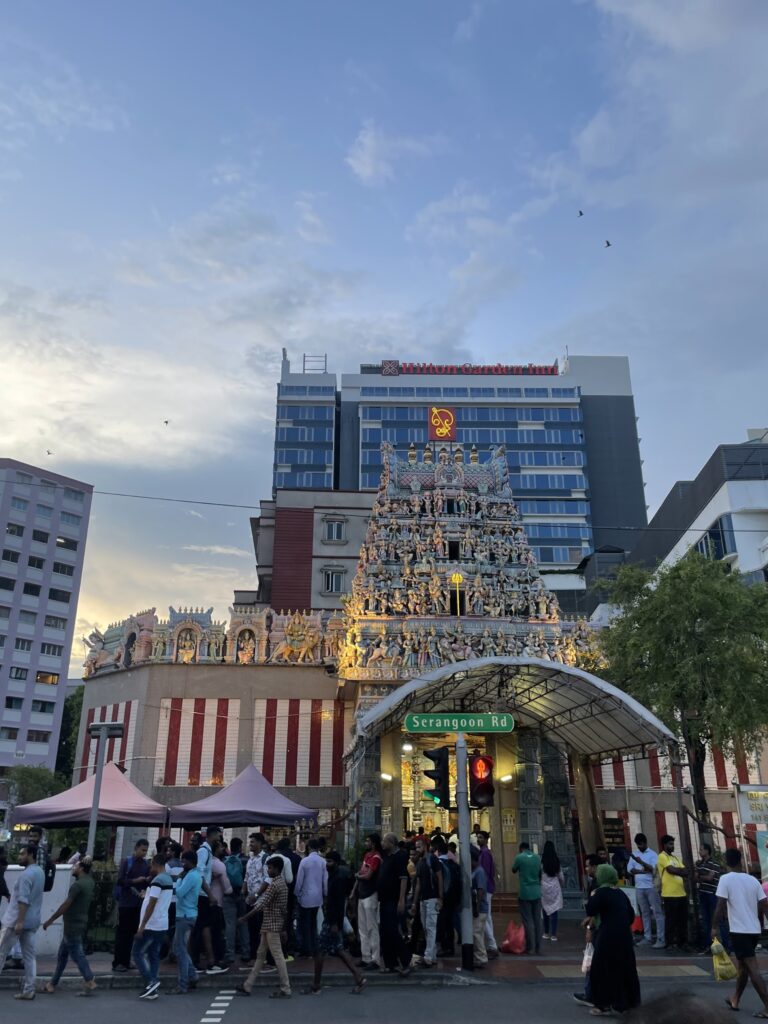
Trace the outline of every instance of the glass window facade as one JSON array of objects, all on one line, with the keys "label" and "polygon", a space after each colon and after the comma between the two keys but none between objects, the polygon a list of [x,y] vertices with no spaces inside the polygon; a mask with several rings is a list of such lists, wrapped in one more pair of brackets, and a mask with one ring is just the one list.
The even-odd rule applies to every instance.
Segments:
[{"label": "glass window facade", "polygon": [[731,514],[726,514],[718,519],[700,540],[695,545],[696,550],[705,557],[717,560],[731,554],[737,553],[734,529]]},{"label": "glass window facade", "polygon": [[[278,387],[277,417],[275,439],[275,457],[273,471],[273,488],[332,489],[334,484],[334,441],[336,410],[335,387],[326,385],[285,385],[281,383]],[[288,398],[300,398],[306,396],[307,401],[281,401]],[[332,402],[310,401],[317,398],[331,398]]]}]

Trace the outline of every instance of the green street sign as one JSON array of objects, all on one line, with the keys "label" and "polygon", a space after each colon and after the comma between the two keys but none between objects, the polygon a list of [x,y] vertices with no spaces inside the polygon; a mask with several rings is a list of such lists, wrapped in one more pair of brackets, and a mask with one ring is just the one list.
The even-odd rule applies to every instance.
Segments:
[{"label": "green street sign", "polygon": [[405,716],[404,725],[407,732],[416,734],[423,733],[462,732],[497,733],[511,733],[514,729],[514,716],[508,712],[485,713],[457,712],[434,712],[426,714],[409,713]]}]

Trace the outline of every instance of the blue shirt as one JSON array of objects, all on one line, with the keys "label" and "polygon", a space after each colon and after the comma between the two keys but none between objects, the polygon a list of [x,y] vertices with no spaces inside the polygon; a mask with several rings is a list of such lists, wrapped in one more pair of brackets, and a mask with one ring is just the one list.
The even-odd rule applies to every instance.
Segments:
[{"label": "blue shirt", "polygon": [[30,930],[34,931],[39,928],[41,921],[41,913],[44,885],[44,872],[36,863],[27,866],[19,876],[15,884],[11,898],[2,918],[2,924],[4,928],[12,927],[17,923],[20,903],[27,905],[23,926],[24,931]]},{"label": "blue shirt", "polygon": [[202,886],[202,878],[199,871],[193,868],[177,881],[175,885],[176,907],[176,916],[188,919],[196,919],[198,911],[198,900]]},{"label": "blue shirt", "polygon": [[295,888],[295,896],[300,906],[306,908],[322,907],[327,890],[328,873],[325,860],[315,850],[301,861],[298,870]]},{"label": "blue shirt", "polygon": [[212,878],[212,870],[213,854],[210,846],[206,841],[198,848],[197,855],[197,868],[201,875],[203,880],[210,886]]}]

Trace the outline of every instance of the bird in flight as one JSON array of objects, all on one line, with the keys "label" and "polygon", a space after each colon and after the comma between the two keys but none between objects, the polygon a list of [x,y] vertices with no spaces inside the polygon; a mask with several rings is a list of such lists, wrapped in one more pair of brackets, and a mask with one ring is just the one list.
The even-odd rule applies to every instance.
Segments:
[{"label": "bird in flight", "polygon": [[164,425],[168,426],[170,422],[170,420],[168,419],[166,419],[162,422],[164,422]]},{"label": "bird in flight", "polygon": [[605,243],[605,247],[611,247],[612,243],[608,240],[606,240]]},{"label": "bird in flight", "polygon": [[49,456],[53,456],[55,453],[50,450],[46,449],[46,454]]},{"label": "bird in flight", "polygon": [[581,210],[579,210],[578,213],[578,217],[583,217],[584,215],[583,211]]}]

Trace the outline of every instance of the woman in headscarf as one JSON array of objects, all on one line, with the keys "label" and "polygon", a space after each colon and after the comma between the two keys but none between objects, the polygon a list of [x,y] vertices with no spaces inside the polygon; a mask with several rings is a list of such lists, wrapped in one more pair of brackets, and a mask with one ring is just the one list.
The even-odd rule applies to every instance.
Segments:
[{"label": "woman in headscarf", "polygon": [[631,929],[636,914],[628,898],[618,887],[618,874],[611,865],[604,864],[597,867],[596,878],[598,886],[586,906],[587,920],[599,917],[599,925],[594,938],[594,954],[590,971],[591,996],[594,1007],[592,1015],[601,1015],[612,1011],[624,1012],[640,1004],[640,988],[636,965],[633,937]]}]

